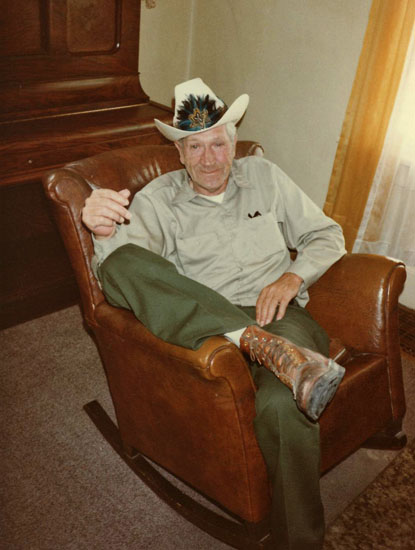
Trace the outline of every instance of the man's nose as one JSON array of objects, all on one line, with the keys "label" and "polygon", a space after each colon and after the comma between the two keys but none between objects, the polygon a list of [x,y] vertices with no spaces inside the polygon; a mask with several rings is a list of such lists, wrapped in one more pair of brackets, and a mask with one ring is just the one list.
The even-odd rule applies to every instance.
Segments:
[{"label": "man's nose", "polygon": [[206,147],[203,152],[202,158],[202,162],[205,164],[210,164],[214,163],[215,159],[214,153],[212,149],[210,147]]}]

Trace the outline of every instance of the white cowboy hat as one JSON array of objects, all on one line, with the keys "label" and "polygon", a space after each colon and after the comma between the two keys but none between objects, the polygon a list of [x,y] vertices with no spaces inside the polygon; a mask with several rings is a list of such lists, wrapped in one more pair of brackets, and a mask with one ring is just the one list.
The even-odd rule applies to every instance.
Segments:
[{"label": "white cowboy hat", "polygon": [[210,88],[199,77],[180,84],[175,87],[175,112],[173,120],[173,126],[168,125],[155,118],[154,121],[159,131],[168,139],[173,141],[177,141],[188,136],[200,133],[230,122],[236,123],[241,119],[245,112],[249,102],[249,97],[246,93],[238,97],[228,109],[226,104],[214,94]]}]

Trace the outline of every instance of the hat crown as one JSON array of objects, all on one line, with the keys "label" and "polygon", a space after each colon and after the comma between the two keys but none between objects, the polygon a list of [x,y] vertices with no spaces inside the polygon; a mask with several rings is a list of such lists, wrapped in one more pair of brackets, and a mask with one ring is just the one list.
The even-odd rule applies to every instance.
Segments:
[{"label": "hat crown", "polygon": [[175,127],[185,131],[199,131],[210,127],[217,123],[226,111],[227,107],[224,103],[220,104],[214,99],[211,99],[209,95],[197,96],[190,94],[180,105],[176,111],[176,115],[173,123]]},{"label": "hat crown", "polygon": [[195,132],[206,129],[217,123],[227,110],[227,107],[223,101],[216,96],[213,92],[199,77],[180,84],[175,87],[175,114],[173,120],[173,126],[187,132]]}]

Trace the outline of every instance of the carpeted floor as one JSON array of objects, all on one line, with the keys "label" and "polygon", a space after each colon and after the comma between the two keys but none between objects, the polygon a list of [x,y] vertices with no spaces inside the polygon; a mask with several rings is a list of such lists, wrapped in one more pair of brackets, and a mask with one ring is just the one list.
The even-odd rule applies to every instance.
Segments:
[{"label": "carpeted floor", "polygon": [[415,548],[415,440],[413,440],[398,455],[392,462],[370,485],[333,523],[327,530],[324,550],[348,550],[352,549],[369,550],[381,549],[400,550],[409,550]]},{"label": "carpeted floor", "polygon": [[[0,410],[2,421],[0,459],[2,478],[0,489],[1,509],[0,548],[6,550],[220,550],[229,548],[188,523],[157,498],[122,462],[103,440],[83,410],[83,404],[95,398],[112,414],[112,407],[99,357],[91,339],[84,330],[78,307],[73,307],[0,332],[1,359]],[[328,524],[340,526],[333,520],[344,517],[346,522],[350,509],[345,510],[397,456],[396,452],[373,451],[361,449],[322,478],[321,483]],[[404,429],[412,440],[415,435],[415,359],[404,354],[404,371],[408,408]],[[395,550],[388,546],[363,546],[370,533],[361,532],[359,546],[347,541],[342,531],[333,531],[341,535],[328,549],[350,550],[371,548],[378,550]],[[364,513],[366,504],[357,508],[359,514]],[[384,510],[376,525],[385,521]]]}]

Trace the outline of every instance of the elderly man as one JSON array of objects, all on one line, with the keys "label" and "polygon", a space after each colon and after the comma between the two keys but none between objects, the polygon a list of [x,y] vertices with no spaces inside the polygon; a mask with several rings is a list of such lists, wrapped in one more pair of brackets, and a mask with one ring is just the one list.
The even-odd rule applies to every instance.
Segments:
[{"label": "elderly man", "polygon": [[[158,130],[175,143],[184,169],[158,177],[135,196],[129,207],[129,191],[93,190],[83,210],[83,221],[93,234],[97,275],[107,298],[113,305],[130,309],[155,335],[173,344],[196,349],[210,336],[222,333],[250,356],[252,377],[257,385],[255,431],[273,486],[271,523],[276,549],[321,549],[324,536],[324,518],[319,489],[319,427],[316,421],[334,394],[345,370],[328,358],[328,337],[304,309],[308,299],[307,288],[345,253],[341,228],[329,218],[275,165],[262,158],[251,157],[235,160],[236,124],[245,112],[249,99],[245,93],[228,108],[200,78],[176,85],[173,127],[155,120]],[[288,249],[297,249],[296,259],[292,260]]]}]

